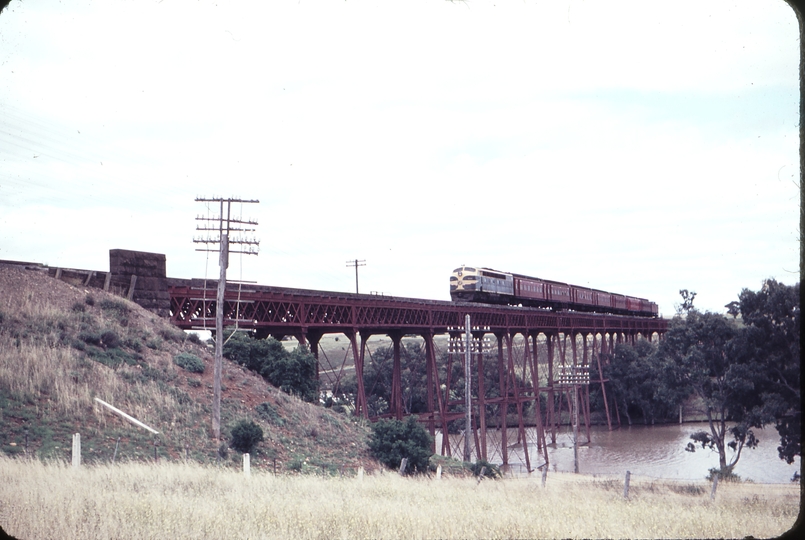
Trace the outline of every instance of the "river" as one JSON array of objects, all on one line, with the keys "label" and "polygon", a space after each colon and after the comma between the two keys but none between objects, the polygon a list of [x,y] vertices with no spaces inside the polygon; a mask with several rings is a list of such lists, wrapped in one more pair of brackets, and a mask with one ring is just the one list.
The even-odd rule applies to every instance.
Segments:
[{"label": "river", "polygon": [[[683,480],[700,480],[706,477],[710,468],[719,466],[717,453],[699,447],[692,453],[684,450],[692,433],[709,430],[708,423],[684,423],[649,426],[641,425],[626,426],[609,431],[606,426],[591,426],[591,443],[579,445],[579,473],[584,474],[622,475],[628,470],[634,475]],[[795,472],[800,470],[800,457],[791,466],[777,456],[779,437],[773,426],[762,430],[756,430],[756,435],[760,441],[755,449],[744,449],[734,470],[742,479],[760,483],[788,483]],[[548,444],[549,471],[574,472],[573,430],[564,425],[557,434],[556,445]],[[517,442],[517,430],[510,428],[508,432],[509,462],[514,473],[526,470],[522,445]],[[489,429],[487,439],[488,461],[501,465],[500,432]],[[544,462],[536,447],[536,430],[530,427],[526,432],[532,470]],[[463,452],[463,439],[460,434],[450,437],[453,456],[461,458]],[[586,435],[582,425],[579,436],[580,443],[586,443]],[[437,452],[441,449],[441,434],[436,435]],[[728,449],[728,461],[734,453]],[[546,438],[550,442],[550,434]]]}]

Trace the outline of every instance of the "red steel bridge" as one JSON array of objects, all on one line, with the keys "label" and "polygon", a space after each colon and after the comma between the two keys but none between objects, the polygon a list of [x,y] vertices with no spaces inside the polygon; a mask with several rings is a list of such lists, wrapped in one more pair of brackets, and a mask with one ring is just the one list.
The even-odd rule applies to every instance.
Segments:
[{"label": "red steel bridge", "polygon": [[[337,387],[350,355],[357,377],[356,414],[370,419],[363,374],[367,359],[372,360],[367,345],[370,336],[387,335],[393,346],[392,388],[388,416],[400,419],[408,414],[403,401],[401,340],[406,336],[423,339],[426,356],[427,412],[417,415],[434,436],[441,432],[441,454],[451,455],[459,442],[448,435],[450,422],[464,417],[464,401],[450,398],[456,382],[451,379],[451,362],[463,362],[462,338],[467,313],[470,317],[473,343],[473,431],[475,456],[485,460],[500,459],[505,467],[509,465],[509,437],[514,430],[527,470],[532,471],[528,445],[534,445],[547,464],[547,436],[555,444],[566,401],[565,421],[578,401],[577,413],[586,426],[586,439],[590,440],[589,384],[600,385],[605,407],[606,420],[611,430],[613,421],[602,371],[602,359],[619,342],[633,342],[639,337],[649,340],[658,339],[667,331],[666,319],[573,312],[556,312],[532,308],[343,293],[228,283],[225,296],[224,325],[254,330],[259,337],[293,337],[309,346],[318,361],[320,377],[326,376],[330,385]],[[217,282],[209,280],[168,279],[171,323],[183,329],[212,329],[215,325]],[[324,334],[343,334],[351,344],[339,368],[318,348]],[[484,362],[495,362],[499,387],[491,393],[478,373],[484,373]],[[448,354],[448,368],[442,376],[437,368],[437,354]],[[488,449],[488,430],[503,427],[497,440]],[[527,435],[526,427],[535,427],[536,437]],[[580,399],[570,399],[574,392],[581,392]],[[619,424],[617,404],[613,403],[615,416]]]}]

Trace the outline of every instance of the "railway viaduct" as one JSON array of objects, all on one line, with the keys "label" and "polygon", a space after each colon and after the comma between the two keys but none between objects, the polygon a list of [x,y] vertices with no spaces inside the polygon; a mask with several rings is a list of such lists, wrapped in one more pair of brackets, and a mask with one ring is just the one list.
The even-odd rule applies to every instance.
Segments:
[{"label": "railway viaduct", "polygon": [[[416,335],[423,340],[426,357],[427,410],[417,417],[432,433],[448,434],[450,422],[464,417],[464,401],[450,398],[456,381],[451,381],[451,362],[463,362],[462,338],[466,314],[471,320],[473,374],[473,434],[477,458],[489,459],[487,429],[503,427],[496,452],[506,467],[509,461],[507,436],[514,430],[523,451],[526,467],[531,471],[528,443],[535,444],[547,464],[547,437],[555,443],[565,401],[569,413],[576,401],[590,441],[589,384],[601,385],[607,423],[611,430],[613,421],[602,375],[602,359],[618,343],[658,339],[667,331],[667,319],[572,312],[556,312],[530,308],[285,288],[251,284],[227,283],[224,306],[224,325],[254,330],[258,336],[293,337],[308,346],[319,361],[319,342],[325,334],[343,334],[349,341],[358,386],[354,414],[370,419],[363,376],[369,336],[385,335],[391,339],[393,350],[392,389],[388,416],[400,419],[407,415],[403,404],[401,338]],[[165,274],[165,255],[123,250],[110,250],[110,272],[48,268],[57,278],[78,281],[85,286],[98,286],[124,295],[186,330],[214,327],[217,282],[212,280],[169,278]],[[448,338],[448,368],[441,378],[437,368],[437,337]],[[495,362],[498,375],[497,392],[484,388],[484,362]],[[441,437],[441,454],[450,455],[455,451],[447,435]],[[537,437],[526,437],[526,423],[535,426]],[[347,360],[346,355],[338,372],[342,374]],[[577,392],[581,393],[580,400],[570,399]]]}]

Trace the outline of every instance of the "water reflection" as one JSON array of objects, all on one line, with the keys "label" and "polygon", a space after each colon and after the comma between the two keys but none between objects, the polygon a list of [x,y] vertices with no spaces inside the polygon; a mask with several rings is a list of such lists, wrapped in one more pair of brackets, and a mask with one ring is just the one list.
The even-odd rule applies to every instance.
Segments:
[{"label": "water reflection", "polygon": [[[582,444],[579,448],[579,469],[581,474],[624,474],[627,469],[633,474],[662,478],[699,480],[706,477],[710,468],[719,466],[717,453],[699,448],[693,454],[684,450],[693,432],[710,429],[706,423],[687,423],[652,426],[626,426],[610,431],[604,426],[592,426],[590,445]],[[790,465],[777,457],[778,435],[774,427],[755,431],[760,441],[755,450],[744,449],[734,471],[743,479],[761,483],[788,483],[795,472],[800,470],[800,458]],[[550,471],[573,472],[574,464],[572,430],[565,425],[557,434],[556,445],[549,444],[547,451]],[[525,457],[522,444],[517,439],[517,430],[509,428],[507,437],[508,461],[516,469],[525,470]],[[500,432],[489,429],[487,440],[487,454],[490,462],[500,464],[502,460]],[[527,431],[527,443],[532,470],[543,463],[542,451],[536,449],[536,430],[530,427]],[[460,458],[463,453],[463,438],[459,435],[450,435],[452,455]],[[585,431],[580,429],[580,442],[584,444],[587,440]],[[441,450],[441,436],[437,434],[437,451]],[[733,452],[728,449],[728,459],[732,458]],[[475,455],[473,444],[473,460]]]}]

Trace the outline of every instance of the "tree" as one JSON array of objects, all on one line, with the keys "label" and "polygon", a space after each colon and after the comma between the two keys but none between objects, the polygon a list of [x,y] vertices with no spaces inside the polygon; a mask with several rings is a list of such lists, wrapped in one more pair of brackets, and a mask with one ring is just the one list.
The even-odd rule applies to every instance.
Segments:
[{"label": "tree", "polygon": [[264,440],[263,431],[261,427],[252,421],[248,420],[242,420],[231,430],[231,447],[242,453],[250,453],[257,444]]},{"label": "tree", "polygon": [[676,307],[677,314],[687,313],[694,309],[693,303],[697,293],[694,291],[688,291],[687,289],[683,289],[679,291],[679,293],[683,300],[682,304],[677,304]]},{"label": "tree", "polygon": [[800,332],[800,285],[788,286],[769,278],[758,293],[744,288],[739,297],[739,309],[744,325],[744,352],[749,360],[762,366],[764,377],[762,381],[762,413],[767,420],[774,422],[780,438],[779,457],[790,464],[796,456],[801,456]]},{"label": "tree", "polygon": [[318,382],[316,378],[316,359],[305,346],[299,346],[292,352],[288,352],[281,342],[273,338],[263,339],[255,339],[250,334],[236,333],[229,338],[224,347],[223,353],[229,359],[238,363],[259,374],[270,383],[288,393],[297,395],[306,402],[315,402],[318,398]]},{"label": "tree", "polygon": [[[719,453],[720,475],[729,475],[738,461],[744,447],[754,448],[758,443],[752,428],[762,427],[763,421],[760,396],[756,382],[762,379],[762,369],[743,353],[744,340],[738,323],[715,313],[701,313],[691,308],[684,318],[679,315],[675,316],[659,346],[658,355],[666,361],[678,366],[681,380],[703,401],[710,430],[698,432],[691,437],[695,443],[689,443],[687,449],[694,452],[696,443]],[[736,451],[728,463],[726,451],[728,447]]]},{"label": "tree", "polygon": [[657,354],[657,347],[651,343],[641,339],[633,346],[629,344],[618,344],[604,368],[605,378],[609,379],[614,396],[626,415],[628,423],[632,424],[631,412],[639,410],[645,423],[665,420],[673,417],[681,404],[689,395],[691,390],[681,377],[677,366],[663,356]]},{"label": "tree", "polygon": [[422,473],[427,471],[433,440],[425,428],[418,423],[415,417],[409,416],[404,422],[395,419],[387,420],[381,420],[372,425],[372,432],[369,443],[369,448],[373,455],[382,463],[392,469],[398,469],[403,458],[408,458],[407,470]]}]

